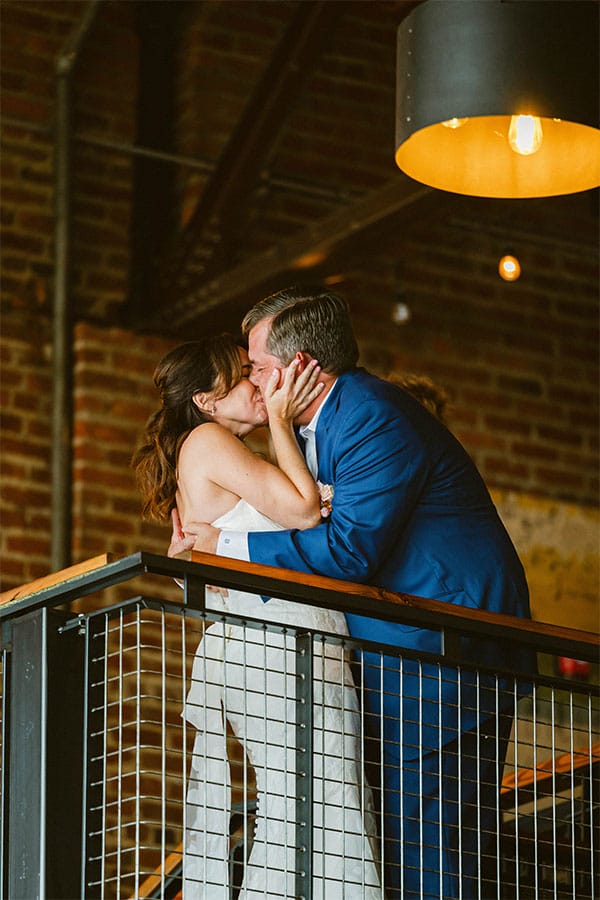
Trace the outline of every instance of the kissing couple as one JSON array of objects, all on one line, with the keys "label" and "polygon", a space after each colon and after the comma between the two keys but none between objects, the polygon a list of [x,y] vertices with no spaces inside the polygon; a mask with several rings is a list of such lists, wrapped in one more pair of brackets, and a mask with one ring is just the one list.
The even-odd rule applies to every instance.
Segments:
[{"label": "kissing couple", "polygon": [[[248,350],[224,337],[189,343],[167,355],[154,374],[162,400],[134,460],[147,514],[174,521],[169,556],[190,548],[360,583],[494,612],[530,617],[528,590],[522,566],[479,473],[463,447],[447,428],[407,391],[358,367],[358,349],[347,303],[334,293],[291,288],[257,302],[241,323]],[[315,897],[397,898],[476,896],[482,847],[494,832],[504,756],[511,725],[510,709],[497,711],[497,682],[487,691],[484,677],[404,660],[400,652],[361,651],[361,709],[343,645],[319,642],[314,677],[315,716],[313,893]],[[223,751],[224,717],[230,722],[256,771],[258,805],[254,839],[240,897],[294,896],[294,640],[289,633],[248,631],[218,622],[208,628],[196,654],[185,716],[198,729],[189,786],[185,884],[189,897],[227,897],[228,814],[221,801],[229,776]],[[441,653],[440,633],[377,618],[371,608],[352,616],[230,590],[222,608],[308,629],[344,635],[393,648]],[[361,717],[383,775],[377,829],[378,849],[374,849],[372,793],[365,782]],[[496,644],[483,648],[463,638],[463,658],[501,666],[531,664],[510,657],[519,651]],[[242,438],[268,419],[277,467],[249,451]],[[218,797],[208,788],[221,785]]]}]

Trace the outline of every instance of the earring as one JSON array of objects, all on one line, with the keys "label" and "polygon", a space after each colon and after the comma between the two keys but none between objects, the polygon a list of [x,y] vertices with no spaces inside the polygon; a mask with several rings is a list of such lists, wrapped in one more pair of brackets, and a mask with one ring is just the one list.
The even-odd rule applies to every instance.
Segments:
[{"label": "earring", "polygon": [[210,411],[210,415],[213,416],[216,414],[216,405],[213,404],[213,406],[211,410]]}]

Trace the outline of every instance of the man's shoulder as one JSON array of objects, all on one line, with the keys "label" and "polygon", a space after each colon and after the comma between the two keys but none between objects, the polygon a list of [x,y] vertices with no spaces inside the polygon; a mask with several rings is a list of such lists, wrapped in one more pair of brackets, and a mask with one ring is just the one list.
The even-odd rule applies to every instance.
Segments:
[{"label": "man's shoulder", "polygon": [[397,428],[401,429],[404,438],[435,445],[439,448],[458,444],[457,440],[439,420],[408,392],[389,380],[376,376],[364,369],[354,369],[339,377],[339,392],[337,402],[333,402],[327,419],[330,427],[336,422],[343,422],[345,432]]},{"label": "man's shoulder", "polygon": [[399,388],[373,375],[364,369],[354,369],[344,373],[338,377],[331,398],[325,406],[319,421],[321,428],[328,430],[343,425],[339,430],[346,434],[354,434],[365,429],[377,429],[392,421],[400,424],[405,418],[401,399],[398,395]]},{"label": "man's shoulder", "polygon": [[380,406],[397,406],[402,399],[403,392],[395,385],[369,372],[362,367],[347,371],[339,377],[336,385],[339,392],[339,402],[346,404],[350,402],[355,403],[363,401],[376,404]]},{"label": "man's shoulder", "polygon": [[340,390],[349,391],[364,391],[368,392],[378,390],[385,382],[361,366],[347,371],[338,376],[336,383]]}]

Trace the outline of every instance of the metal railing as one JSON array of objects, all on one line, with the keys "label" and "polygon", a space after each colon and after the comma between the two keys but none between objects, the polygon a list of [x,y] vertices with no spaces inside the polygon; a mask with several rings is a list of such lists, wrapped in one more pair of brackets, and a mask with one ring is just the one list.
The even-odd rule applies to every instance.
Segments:
[{"label": "metal railing", "polygon": [[[386,794],[379,754],[385,723],[365,713],[368,666],[386,683],[388,661],[396,658],[401,679],[429,698],[449,680],[459,684],[458,703],[478,703],[492,690],[497,710],[490,739],[498,779],[497,804],[490,810],[477,800],[468,821],[459,823],[461,867],[473,864],[474,875],[446,893],[441,864],[438,896],[493,898],[599,898],[600,796],[600,734],[597,637],[590,634],[468,610],[372,588],[196,554],[193,562],[139,553],[10,599],[0,605],[2,632],[2,898],[21,900],[37,897],[90,898],[168,897],[200,898],[271,897],[376,898],[429,896],[419,871],[414,894],[407,847],[427,841],[427,813],[402,833],[398,853],[387,839]],[[207,585],[373,616],[440,632],[440,654],[408,652],[302,627],[283,613],[240,616],[221,603],[217,613],[206,608],[216,596]],[[482,641],[510,641],[537,652],[539,672],[518,672],[460,656],[465,634]],[[592,676],[587,682],[570,680],[556,674],[556,656],[590,661]],[[481,767],[457,734],[457,759],[476,783]],[[160,599],[156,576],[163,576],[170,589],[175,577],[183,580],[180,602]],[[406,726],[421,739],[442,709],[432,717],[422,701],[416,721]],[[419,745],[401,765],[423,782]],[[510,717],[506,757],[501,747],[499,722]],[[130,590],[135,592],[115,602],[113,589]],[[439,741],[440,760],[452,755]],[[143,588],[149,575],[153,591]]]}]

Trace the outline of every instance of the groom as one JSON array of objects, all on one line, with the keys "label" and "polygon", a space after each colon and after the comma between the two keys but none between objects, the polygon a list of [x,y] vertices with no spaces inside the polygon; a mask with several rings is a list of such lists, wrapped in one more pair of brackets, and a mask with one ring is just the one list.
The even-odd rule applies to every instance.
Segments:
[{"label": "groom", "polygon": [[[305,366],[313,357],[321,364],[325,388],[298,420],[308,466],[322,483],[333,486],[332,513],[321,525],[309,530],[242,534],[221,532],[208,539],[202,549],[255,562],[364,583],[478,609],[529,618],[528,590],[523,569],[481,478],[470,458],[449,431],[405,391],[356,367],[358,351],[346,303],[335,294],[291,288],[263,299],[248,312],[241,327],[248,338],[253,383],[263,388],[274,369],[283,369],[296,357]],[[514,696],[496,706],[498,682],[494,679],[385,654],[365,652],[361,657],[365,721],[379,741],[384,770],[383,859],[389,898],[481,896],[481,858],[487,836],[496,832],[496,812]],[[352,637],[419,652],[441,652],[439,633],[373,618],[367,615],[346,615]],[[462,639],[462,659],[531,671],[530,658],[512,659],[506,647]],[[174,533],[170,555],[183,549]]]}]

